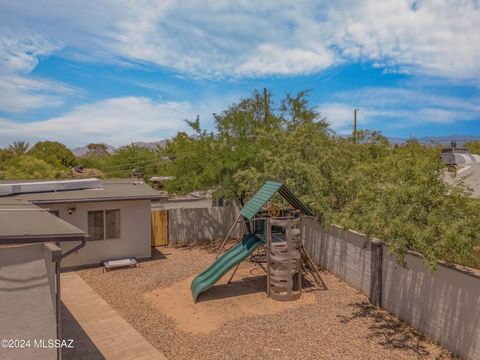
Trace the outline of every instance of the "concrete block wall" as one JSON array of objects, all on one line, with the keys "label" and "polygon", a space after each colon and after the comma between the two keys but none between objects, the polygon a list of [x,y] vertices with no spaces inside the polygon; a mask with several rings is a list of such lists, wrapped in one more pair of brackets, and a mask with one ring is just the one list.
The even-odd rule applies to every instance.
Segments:
[{"label": "concrete block wall", "polygon": [[[196,208],[170,209],[168,214],[169,222],[169,245],[176,246],[202,242],[216,241],[225,237],[239,214],[239,210],[235,207],[212,207],[210,208]],[[242,234],[241,225],[237,225],[231,236],[233,238],[239,238]]]},{"label": "concrete block wall", "polygon": [[[439,264],[437,271],[433,273],[425,266],[422,258],[413,252],[406,255],[407,269],[398,266],[394,257],[388,254],[388,248],[385,244],[378,246],[378,241],[369,244],[364,235],[351,231],[345,231],[336,226],[325,229],[313,220],[303,220],[303,239],[305,248],[319,265],[367,295],[375,305],[379,305],[406,322],[431,339],[441,344],[455,354],[466,360],[480,360],[480,271],[444,264]],[[378,304],[372,301],[373,295],[378,294]],[[383,251],[377,252],[378,247]]]},{"label": "concrete block wall", "polygon": [[348,231],[343,231],[340,227],[333,225],[327,230],[321,227],[316,221],[309,219],[304,219],[302,223],[302,233],[304,245],[307,251],[317,264],[343,280],[366,295],[370,296],[372,276],[371,261],[372,253],[369,245],[361,234]]},{"label": "concrete block wall", "polygon": [[398,267],[394,257],[388,255],[385,250],[383,261],[382,294],[382,303],[383,307],[403,320],[409,323],[422,333],[441,344],[461,358],[471,360],[480,358],[480,275],[472,271],[464,271],[460,268],[440,265],[436,272],[432,273],[423,263],[423,259],[412,254],[406,255],[407,269]]}]

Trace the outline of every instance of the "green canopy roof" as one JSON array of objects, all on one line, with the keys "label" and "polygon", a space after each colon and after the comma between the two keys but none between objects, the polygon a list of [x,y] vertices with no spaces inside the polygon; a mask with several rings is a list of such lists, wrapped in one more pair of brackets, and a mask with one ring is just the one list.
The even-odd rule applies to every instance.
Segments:
[{"label": "green canopy roof", "polygon": [[307,215],[313,215],[311,211],[283,184],[279,182],[267,181],[260,189],[246,204],[240,211],[241,215],[242,215],[250,220],[254,217],[271,198],[278,191],[280,195],[287,200],[290,205]]}]

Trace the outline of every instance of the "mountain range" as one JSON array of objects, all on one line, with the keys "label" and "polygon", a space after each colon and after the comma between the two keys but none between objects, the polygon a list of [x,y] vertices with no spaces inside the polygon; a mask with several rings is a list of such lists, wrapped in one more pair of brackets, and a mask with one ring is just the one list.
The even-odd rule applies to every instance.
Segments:
[{"label": "mountain range", "polygon": [[[142,141],[130,143],[132,144],[140,147],[147,148],[153,150],[155,150],[159,148],[164,148],[168,140],[164,139],[159,141],[153,142],[142,142]],[[76,156],[84,156],[88,151],[88,145],[84,145],[86,146],[73,148],[72,151]],[[117,148],[111,145],[103,143],[107,148],[108,152],[111,154],[115,152]]]}]

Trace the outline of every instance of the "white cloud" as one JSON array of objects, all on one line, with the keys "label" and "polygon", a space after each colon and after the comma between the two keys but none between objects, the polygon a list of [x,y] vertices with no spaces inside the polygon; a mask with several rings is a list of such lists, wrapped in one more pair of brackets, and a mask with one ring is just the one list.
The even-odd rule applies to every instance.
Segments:
[{"label": "white cloud", "polygon": [[[480,7],[477,0],[429,0],[419,1],[407,0],[362,1],[346,0],[334,2],[306,0],[294,2],[283,0],[257,2],[249,1],[233,3],[229,1],[154,1],[100,0],[87,6],[81,1],[60,2],[56,0],[42,0],[26,6],[20,2],[0,0],[0,22],[12,29],[27,28],[57,43],[62,43],[88,54],[89,58],[115,59],[147,62],[175,69],[183,73],[198,77],[279,75],[292,75],[316,72],[344,61],[371,61],[392,71],[415,72],[466,79],[480,76]],[[21,67],[30,62],[18,55],[15,59]]]},{"label": "white cloud", "polygon": [[8,119],[0,119],[0,143],[5,145],[15,140],[25,140],[31,142],[46,140],[56,140],[71,146],[82,146],[90,142],[105,142],[114,146],[127,144],[133,141],[155,141],[173,135],[177,131],[185,128],[184,119],[188,118],[192,119],[199,112],[204,110],[205,106],[201,104],[194,109],[190,103],[166,102],[155,102],[150,99],[141,97],[123,97],[109,99],[90,104],[78,106],[71,111],[60,116],[41,121],[27,122],[18,122]]},{"label": "white cloud", "polygon": [[332,14],[330,20],[337,25],[335,32],[335,42],[347,57],[369,59],[388,65],[413,67],[415,71],[435,75],[462,78],[472,78],[480,75],[480,66],[477,60],[480,55],[480,6],[478,2],[473,0],[469,1],[431,0],[420,1],[388,0],[380,2],[372,0],[358,2],[355,7],[349,4]]},{"label": "white cloud", "polygon": [[[306,0],[297,2],[285,1],[244,2],[212,1],[120,1],[103,0],[87,6],[81,1],[60,2],[52,0],[44,0],[27,7],[15,2],[0,1],[4,13],[0,17],[5,26],[12,25],[14,29],[23,26],[44,35],[49,39],[88,52],[89,56],[111,59],[116,56],[135,61],[144,61],[175,69],[193,76],[207,77],[224,76],[292,75],[316,72],[343,61],[369,60],[392,71],[412,71],[442,76],[461,78],[472,78],[480,76],[480,7],[476,0],[427,0],[423,1],[387,0],[380,2],[373,0],[358,1],[348,0],[334,2]],[[32,57],[23,59],[21,54],[15,58],[21,68],[24,63],[30,64]]]},{"label": "white cloud", "polygon": [[[341,134],[351,133],[353,130],[354,111],[354,107],[350,106],[346,104],[338,103],[322,103],[316,107],[321,111],[321,114],[327,118],[327,122],[331,125],[329,126],[338,133]],[[357,120],[362,123],[364,129],[365,125],[365,117],[363,111],[362,113],[358,112],[357,115]]]},{"label": "white cloud", "polygon": [[318,105],[319,110],[327,117],[327,121],[331,122],[333,129],[341,133],[351,131],[353,120],[353,109],[357,106],[360,110],[358,114],[358,128],[367,128],[371,125],[384,128],[412,128],[420,125],[429,124],[445,125],[465,121],[477,120],[480,112],[480,99],[462,99],[451,96],[437,95],[420,91],[414,91],[402,88],[368,87],[359,90],[339,92],[333,96],[335,102]]},{"label": "white cloud", "polygon": [[37,66],[40,57],[52,54],[55,50],[59,49],[59,45],[52,43],[37,35],[30,35],[25,33],[15,35],[10,32],[3,32],[0,36],[0,111],[13,112],[19,112],[38,108],[53,107],[60,106],[63,102],[62,95],[73,94],[74,89],[63,84],[53,81],[41,78],[36,78],[27,75]]},{"label": "white cloud", "polygon": [[59,48],[59,45],[54,44],[37,35],[21,34],[16,34],[11,31],[5,31],[0,37],[0,73],[5,73],[9,74],[14,73],[28,74],[33,70],[38,63],[38,58],[41,56],[47,56],[49,55]]}]

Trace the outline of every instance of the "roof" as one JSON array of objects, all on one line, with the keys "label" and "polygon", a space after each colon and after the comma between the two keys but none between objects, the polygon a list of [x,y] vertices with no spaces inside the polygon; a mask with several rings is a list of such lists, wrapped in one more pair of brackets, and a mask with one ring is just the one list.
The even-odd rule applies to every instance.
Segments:
[{"label": "roof", "polygon": [[0,197],[0,244],[19,243],[27,243],[53,241],[81,241],[87,239],[87,234],[83,231],[43,209],[35,205],[24,199],[15,197]]},{"label": "roof", "polygon": [[[103,187],[99,189],[83,189],[43,192],[16,195],[35,204],[51,204],[66,203],[114,201],[129,200],[157,200],[165,197],[143,182],[133,181],[130,179],[113,179],[102,181]],[[8,182],[12,184],[17,182]]]},{"label": "roof", "polygon": [[[52,298],[50,286],[56,285],[49,283],[47,266],[44,256],[44,244],[39,244],[0,248],[0,254],[1,274],[0,281],[2,316],[0,316],[0,332],[5,339],[30,339],[33,343],[33,339],[42,339],[47,340],[56,338],[56,318],[54,304],[54,298]],[[56,349],[36,347],[32,345],[31,347],[16,349],[10,349],[6,353],[2,353],[2,358],[33,359],[56,359]]]},{"label": "roof", "polygon": [[445,178],[448,183],[453,184],[463,181],[465,185],[472,189],[471,197],[480,198],[480,164],[471,164],[460,168],[457,172],[456,178],[448,173]]},{"label": "roof", "polygon": [[463,153],[457,152],[442,152],[441,157],[444,163],[448,165],[453,164],[464,165],[475,164],[480,163],[480,155],[475,154],[471,154],[467,152],[461,152]]},{"label": "roof", "polygon": [[279,182],[267,181],[257,192],[245,205],[240,212],[245,218],[252,219],[256,215],[271,198],[277,191],[291,206],[292,206],[296,209],[301,210],[304,214],[309,215],[313,215],[311,211],[283,184]]}]

